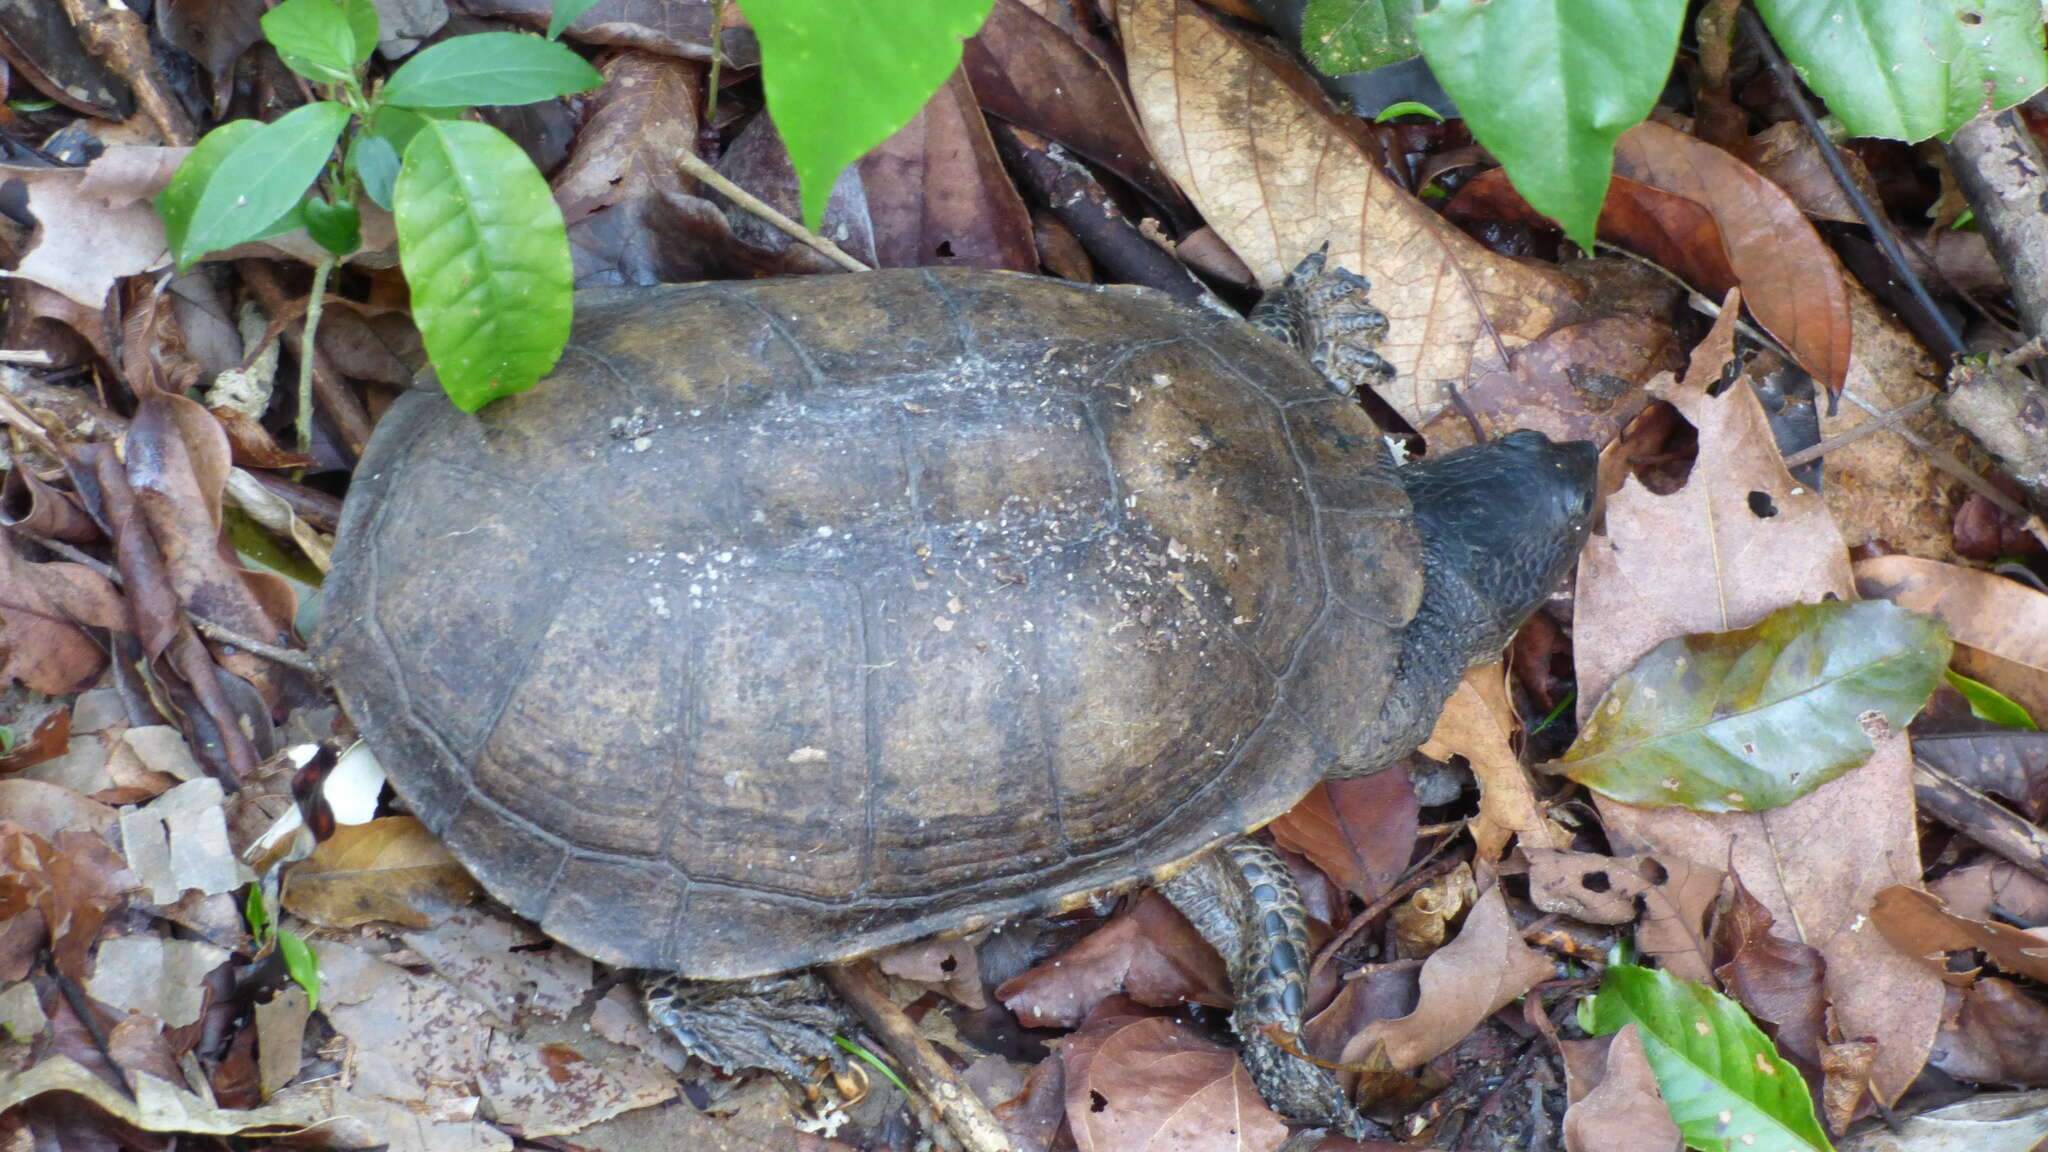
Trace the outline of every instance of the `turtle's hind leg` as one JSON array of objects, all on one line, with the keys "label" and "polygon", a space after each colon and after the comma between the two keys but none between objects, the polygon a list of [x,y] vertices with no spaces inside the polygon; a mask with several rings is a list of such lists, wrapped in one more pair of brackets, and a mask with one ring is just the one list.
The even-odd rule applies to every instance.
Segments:
[{"label": "turtle's hind leg", "polygon": [[674,1036],[687,1052],[730,1074],[746,1067],[775,1071],[800,1084],[810,1081],[816,1062],[823,1060],[839,1065],[842,1054],[833,1036],[857,1034],[858,1030],[829,988],[809,969],[797,972],[735,981],[694,980],[654,973],[643,978],[644,1001],[650,1022]]},{"label": "turtle's hind leg", "polygon": [[1375,349],[1388,331],[1388,319],[1369,301],[1370,282],[1355,273],[1327,264],[1327,247],[1304,258],[1280,286],[1268,292],[1253,308],[1247,320],[1258,329],[1296,348],[1340,393],[1355,395],[1363,388],[1377,388],[1393,378],[1394,369]]},{"label": "turtle's hind leg", "polygon": [[1297,1121],[1328,1127],[1354,1138],[1364,1138],[1371,1126],[1355,1108],[1335,1074],[1292,1053],[1270,1034],[1275,1030],[1298,1045],[1304,1010],[1309,953],[1306,931],[1306,913],[1298,887],[1277,851],[1253,839],[1238,839],[1205,853],[1160,885],[1161,891],[1226,959],[1236,1000],[1230,1023],[1242,1042],[1242,1057],[1262,1097],[1279,1113]]}]

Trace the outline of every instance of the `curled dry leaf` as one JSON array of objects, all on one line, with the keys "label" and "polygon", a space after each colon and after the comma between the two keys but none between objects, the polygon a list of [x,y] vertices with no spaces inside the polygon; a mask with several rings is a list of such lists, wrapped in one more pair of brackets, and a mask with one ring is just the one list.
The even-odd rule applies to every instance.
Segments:
[{"label": "curled dry leaf", "polygon": [[[1391,331],[1381,350],[1398,372],[1385,397],[1413,426],[1422,427],[1451,404],[1449,381],[1479,382],[1489,373],[1506,371],[1513,352],[1577,317],[1577,290],[1565,275],[1487,251],[1391,181],[1377,162],[1379,148],[1353,118],[1334,113],[1318,87],[1292,63],[1240,37],[1191,0],[1128,0],[1118,8],[1133,101],[1158,161],[1266,287],[1276,286],[1303,256],[1328,242],[1331,260],[1372,280],[1376,305],[1389,316]],[[1552,405],[1552,411],[1489,412],[1482,418],[1525,423],[1555,433],[1596,431],[1587,410],[1569,403],[1571,385],[1561,377],[1530,383]],[[1626,359],[1639,364],[1639,349],[1629,348]],[[1580,366],[1613,373],[1608,363]]]},{"label": "curled dry leaf", "polygon": [[1644,1051],[1638,1026],[1631,1023],[1609,1037],[1599,1083],[1568,1106],[1562,1124],[1567,1152],[1679,1152],[1684,1140],[1658,1090],[1657,1080]]},{"label": "curled dry leaf", "polygon": [[1386,1065],[1396,1069],[1413,1068],[1454,1046],[1487,1017],[1553,974],[1552,960],[1524,944],[1497,886],[1483,893],[1454,940],[1436,952],[1424,963],[1420,977],[1420,999],[1414,1012],[1402,1018],[1376,1022],[1345,1045],[1342,1063],[1358,1064],[1383,1051]]},{"label": "curled dry leaf", "polygon": [[1065,952],[1000,985],[995,994],[1027,1027],[1074,1026],[1089,1015],[1105,997],[1120,991],[1139,1004],[1162,1008],[1190,1002],[1225,1008],[1233,1003],[1227,971],[1221,957],[1162,895],[1148,889],[1104,925]]},{"label": "curled dry leaf", "polygon": [[80,691],[92,685],[106,665],[106,654],[99,642],[80,627],[127,631],[131,626],[122,596],[104,576],[82,565],[61,562],[35,563],[22,558],[13,535],[0,531],[0,595],[0,684],[15,678],[38,692],[60,694]]},{"label": "curled dry leaf", "polygon": [[20,208],[36,225],[19,263],[11,270],[0,270],[0,275],[35,281],[94,312],[102,308],[115,281],[164,264],[169,254],[162,227],[150,202],[185,156],[186,149],[114,146],[83,168],[29,168],[0,165],[0,177],[25,189],[27,202]]},{"label": "curled dry leaf", "polygon": [[1394,956],[1402,958],[1420,958],[1435,952],[1449,935],[1450,924],[1472,906],[1478,895],[1471,864],[1461,861],[1450,871],[1420,886],[1389,913]]},{"label": "curled dry leaf", "polygon": [[1826,1038],[1825,960],[1814,948],[1772,932],[1774,917],[1737,879],[1733,886],[1732,899],[1716,925],[1716,951],[1727,959],[1714,971],[1722,986],[1764,1025],[1783,1052],[1809,1070],[1821,1067]]},{"label": "curled dry leaf", "polygon": [[[1732,318],[1727,311],[1698,350],[1685,380],[1668,397],[1699,430],[1699,458],[1686,485],[1671,496],[1657,497],[1631,478],[1607,503],[1605,535],[1594,535],[1582,557],[1577,587],[1574,651],[1582,702],[1597,699],[1623,668],[1670,635],[1743,627],[1787,603],[1854,594],[1846,550],[1824,507],[1786,473],[1754,391],[1740,382],[1712,398],[1705,393],[1732,353]],[[1645,809],[1597,800],[1610,840],[1620,851],[1649,850],[1670,868],[1682,861],[1706,872],[1732,867],[1773,916],[1826,958],[1827,993],[1843,1035],[1875,1037],[1881,1049],[1872,1077],[1881,1100],[1896,1099],[1925,1063],[1941,1011],[1940,978],[1884,940],[1864,914],[1880,888],[1917,882],[1920,870],[1911,763],[1903,732],[1880,741],[1866,765],[1781,808],[1762,813],[1707,814],[1675,809]],[[1707,979],[1704,963],[1684,976]]]},{"label": "curled dry leaf", "polygon": [[1870,914],[1880,931],[1904,953],[1928,960],[1938,970],[1946,970],[1938,954],[1960,949],[1980,949],[1999,969],[2036,980],[2048,980],[2048,930],[2025,930],[1994,921],[1977,921],[1951,913],[1936,896],[1916,888],[1896,885],[1878,893]]},{"label": "curled dry leaf", "polygon": [[1854,566],[1858,594],[1929,614],[1945,622],[1958,644],[1954,666],[1960,673],[1993,686],[2025,707],[2037,722],[2048,722],[2048,595],[1993,573],[1896,554],[1860,561]]},{"label": "curled dry leaf", "polygon": [[342,825],[307,858],[286,872],[282,900],[285,909],[321,927],[350,927],[374,920],[386,920],[426,930],[454,908],[480,895],[480,888],[443,845],[416,818],[396,815],[357,825]]},{"label": "curled dry leaf", "polygon": [[1320,783],[1290,811],[1266,827],[1280,846],[1301,854],[1359,898],[1369,903],[1383,894],[1406,869],[1414,853],[1419,809],[1407,771],[1398,767],[1374,775]]},{"label": "curled dry leaf", "polygon": [[1535,792],[1533,779],[1512,744],[1518,721],[1507,698],[1503,669],[1498,662],[1469,668],[1446,704],[1429,741],[1419,749],[1424,756],[1445,761],[1458,754],[1466,758],[1481,786],[1480,813],[1472,828],[1481,861],[1496,861],[1512,836],[1519,836],[1527,844],[1550,847],[1551,834]]},{"label": "curled dry leaf", "polygon": [[1694,200],[1707,208],[1718,222],[1728,257],[1752,313],[1831,392],[1840,392],[1848,373],[1851,333],[1849,306],[1840,268],[1833,254],[1791,197],[1780,187],[1723,150],[1653,120],[1626,131],[1616,143],[1615,174]]},{"label": "curled dry leaf", "polygon": [[1081,1152],[1273,1152],[1288,1138],[1288,1129],[1259,1096],[1236,1053],[1189,1033],[1169,1018],[1142,1015],[1127,1002],[1110,1001],[1061,1047],[1069,1125]]},{"label": "curled dry leaf", "polygon": [[[2039,1087],[2048,1084],[2048,1006],[2012,982],[1988,976],[1963,989],[1950,989],[1951,1005],[1930,1061],[1933,1067],[1962,1081]],[[2030,1150],[2034,1145],[2016,1145]]]}]

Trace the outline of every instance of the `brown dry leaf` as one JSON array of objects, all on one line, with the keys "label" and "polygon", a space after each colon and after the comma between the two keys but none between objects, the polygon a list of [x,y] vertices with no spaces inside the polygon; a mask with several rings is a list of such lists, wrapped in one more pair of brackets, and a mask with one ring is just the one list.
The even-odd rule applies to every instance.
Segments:
[{"label": "brown dry leaf", "polygon": [[964,1006],[975,1011],[989,1006],[979,966],[978,953],[974,943],[954,935],[941,935],[888,950],[875,958],[878,968],[887,975],[926,984]]},{"label": "brown dry leaf", "polygon": [[1974,920],[1953,914],[1932,894],[1916,888],[1895,886],[1878,893],[1870,914],[1878,929],[1904,953],[1925,959],[1936,972],[1946,972],[1946,965],[1937,954],[1962,949],[1976,949],[1985,953],[1995,965],[2009,973],[2048,981],[2048,930],[2025,930],[1994,921]]},{"label": "brown dry leaf", "polygon": [[1341,1063],[1361,1064],[1372,1054],[1383,1048],[1386,1064],[1396,1069],[1413,1068],[1452,1048],[1487,1017],[1554,973],[1552,960],[1526,945],[1513,923],[1498,886],[1483,892],[1455,938],[1425,961],[1420,976],[1420,999],[1414,1012],[1402,1018],[1376,1022],[1346,1045]]},{"label": "brown dry leaf", "polygon": [[[1887,430],[1828,452],[1823,467],[1823,494],[1850,548],[1879,545],[1885,550],[1942,560],[1954,558],[1952,529],[1961,487],[1918,447]],[[1848,375],[1839,406],[1831,413],[1821,404],[1821,435],[1839,436],[1884,412],[1928,395],[1943,375],[1928,351],[1883,304],[1857,282],[1846,279],[1853,329]],[[1981,458],[1962,432],[1942,414],[1931,409],[1907,418],[1901,427],[1965,462]]]},{"label": "brown dry leaf", "polygon": [[[1577,586],[1575,653],[1582,702],[1595,701],[1642,653],[1673,635],[1748,627],[1782,604],[1854,594],[1846,550],[1818,497],[1786,474],[1759,402],[1741,381],[1716,398],[1704,393],[1731,355],[1731,308],[1723,316],[1696,353],[1685,382],[1666,395],[1699,429],[1699,458],[1686,485],[1671,496],[1655,496],[1631,477],[1607,502],[1605,534],[1592,537],[1582,557]],[[1732,868],[1773,916],[1827,960],[1827,992],[1844,1035],[1876,1037],[1882,1048],[1873,1076],[1881,1099],[1893,1100],[1916,1075],[1930,1046],[1940,1011],[1938,979],[1886,942],[1864,914],[1879,889],[1917,882],[1920,870],[1910,755],[1903,732],[1881,741],[1868,763],[1785,807],[1759,813],[1705,815],[1678,809],[1643,809],[1597,800],[1616,848],[1651,851],[1670,864],[1683,860],[1703,869]]]},{"label": "brown dry leaf", "polygon": [[1349,1042],[1375,1023],[1408,1015],[1415,1009],[1419,992],[1419,965],[1405,962],[1367,966],[1349,974],[1328,1006],[1306,1021],[1301,1032],[1303,1051],[1327,1063],[1336,1063]]},{"label": "brown dry leaf", "polygon": [[1105,924],[1065,952],[1000,985],[994,994],[1028,1027],[1073,1027],[1089,1015],[1106,996],[1121,991],[1137,1002],[1154,1007],[1168,1007],[1191,1001],[1225,1009],[1233,1004],[1227,970],[1220,956],[1162,895],[1148,889]]},{"label": "brown dry leaf", "polygon": [[1479,895],[1470,863],[1461,861],[1451,870],[1420,886],[1389,913],[1389,929],[1394,957],[1406,959],[1422,958],[1435,952],[1448,936],[1450,923],[1471,907]]},{"label": "brown dry leaf", "polygon": [[1737,878],[1734,882],[1731,901],[1716,925],[1716,951],[1728,959],[1714,971],[1722,986],[1769,1030],[1781,1050],[1810,1070],[1820,1068],[1827,1039],[1824,959],[1812,947],[1773,933],[1774,918]]},{"label": "brown dry leaf", "polygon": [[1996,916],[2024,927],[2048,926],[2048,881],[2024,871],[2010,861],[1993,859],[1960,868],[1933,881],[1928,887],[1952,912],[1972,919],[1983,920]]},{"label": "brown dry leaf", "polygon": [[2035,823],[2048,822],[2048,733],[2035,730],[1998,728],[1981,731],[1915,735],[1914,747],[1915,759],[1949,774],[1964,784],[2010,801],[2022,814]]},{"label": "brown dry leaf", "polygon": [[997,0],[979,32],[964,45],[963,66],[982,107],[992,115],[1055,141],[1123,178],[1173,214],[1188,215],[1186,202],[1152,157],[1134,112],[1110,66],[1075,37],[1019,0]]},{"label": "brown dry leaf", "polygon": [[176,903],[188,890],[210,895],[228,892],[248,883],[249,874],[234,856],[228,837],[222,784],[210,777],[191,780],[168,790],[143,807],[123,809],[120,819],[121,839],[128,864],[154,903],[161,907]]},{"label": "brown dry leaf", "polygon": [[1068,1119],[1080,1152],[1245,1152],[1277,1150],[1289,1135],[1286,1125],[1260,1098],[1236,1053],[1193,1035],[1169,1018],[1137,1015],[1134,1006],[1113,1000],[1061,1045]]},{"label": "brown dry leaf", "polygon": [[1998,1083],[2037,1087],[2048,1085],[2048,1006],[2010,981],[1985,977],[1966,989],[1949,989],[1952,1003],[1930,1061],[1932,1066],[1957,1079],[1981,1083]]},{"label": "brown dry leaf", "polygon": [[1649,857],[1665,877],[1643,895],[1643,918],[1637,930],[1637,943],[1645,956],[1656,958],[1665,969],[1683,978],[1702,983],[1711,983],[1711,946],[1706,934],[1705,922],[1721,891],[1725,874],[1718,869],[1703,867],[1676,856]]},{"label": "brown dry leaf", "polygon": [[2048,595],[1994,573],[1896,554],[1859,561],[1854,569],[1858,593],[1866,598],[1885,599],[1941,619],[1957,644],[1952,665],[1962,674],[1990,684],[2026,708],[2038,720],[2048,719]]},{"label": "brown dry leaf", "polygon": [[101,942],[95,951],[93,975],[85,985],[92,998],[116,1010],[152,1017],[173,1029],[197,1022],[208,996],[206,976],[230,958],[227,950],[202,941],[166,939],[147,935],[114,937]]},{"label": "brown dry leaf", "polygon": [[61,562],[33,563],[20,557],[13,535],[0,530],[0,591],[0,684],[15,678],[37,691],[55,695],[82,691],[96,681],[106,664],[106,651],[83,627],[124,631],[131,628],[122,596],[104,576],[82,565]]},{"label": "brown dry leaf", "polygon": [[150,199],[166,184],[187,149],[115,145],[83,168],[31,168],[0,165],[0,180],[24,187],[27,203],[20,208],[36,225],[19,263],[12,271],[0,269],[0,276],[18,277],[39,283],[92,310],[101,310],[116,280],[155,268],[169,258],[168,246]]},{"label": "brown dry leaf", "polygon": [[13,772],[22,770],[66,754],[70,746],[71,711],[69,707],[52,707],[25,732],[21,729],[30,716],[18,717],[10,722],[16,744],[4,755],[0,755],[0,772]]},{"label": "brown dry leaf", "polygon": [[1852,328],[1841,270],[1833,254],[1789,194],[1724,150],[1651,120],[1625,132],[1616,144],[1615,174],[1697,201],[1709,209],[1718,223],[1727,255],[1751,312],[1830,392],[1840,392],[1847,376]]},{"label": "brown dry leaf", "polygon": [[1036,272],[1038,263],[1029,214],[1001,163],[965,72],[956,71],[909,124],[857,161],[874,225],[877,263],[883,267],[962,266]]},{"label": "brown dry leaf", "polygon": [[533,1015],[563,1019],[580,1006],[593,986],[593,962],[571,949],[553,944],[530,924],[503,916],[491,908],[471,905],[459,909],[429,931],[402,933],[401,938],[453,987],[478,1006],[495,1026],[510,1028],[526,1024]]},{"label": "brown dry leaf", "polygon": [[[1742,141],[1735,151],[1746,163],[1781,187],[1809,217],[1859,225],[1863,222],[1819,152],[1812,136],[1796,121],[1785,119]],[[1882,203],[1880,192],[1860,157],[1851,148],[1836,149],[1853,182],[1870,203]]]},{"label": "brown dry leaf", "polygon": [[0,921],[12,930],[1,937],[0,962],[8,969],[0,975],[15,980],[25,976],[24,961],[32,963],[44,942],[59,973],[75,981],[84,981],[89,957],[107,917],[124,903],[136,880],[120,858],[96,832],[65,829],[46,839],[11,821],[0,822],[0,914]]},{"label": "brown dry leaf", "polygon": [[1638,870],[1636,860],[1614,858],[1593,853],[1559,851],[1524,844],[1520,850],[1529,862],[1530,900],[1542,911],[1564,914],[1589,923],[1615,925],[1631,923],[1639,916],[1639,899],[1655,885]]},{"label": "brown dry leaf", "polygon": [[[1450,385],[1504,370],[1515,351],[1577,317],[1577,290],[1564,274],[1489,252],[1393,183],[1376,164],[1378,149],[1354,118],[1335,114],[1319,90],[1295,65],[1231,32],[1191,0],[1124,0],[1118,10],[1133,101],[1157,160],[1267,288],[1278,285],[1301,258],[1328,242],[1331,260],[1372,280],[1375,304],[1390,317],[1391,334],[1380,348],[1398,374],[1383,396],[1414,426],[1422,428],[1450,405]],[[1518,420],[1556,434],[1567,431],[1565,414],[1487,412],[1481,418]],[[1538,386],[1560,410],[1572,391],[1560,377]]]},{"label": "brown dry leaf", "polygon": [[322,927],[350,927],[376,920],[387,920],[424,930],[481,893],[475,882],[441,843],[415,817],[394,815],[359,825],[342,825],[306,859],[293,865],[286,874],[281,903],[288,911]]},{"label": "brown dry leaf", "polygon": [[97,1075],[66,1055],[47,1058],[25,1071],[0,1078],[0,1113],[52,1093],[79,1095],[108,1114],[143,1131],[223,1135],[303,1130],[330,1114],[304,1100],[276,1101],[261,1108],[245,1110],[221,1108],[176,1084],[140,1071],[132,1077],[133,1099],[107,1079]]},{"label": "brown dry leaf", "polygon": [[1407,771],[1398,767],[1368,776],[1319,783],[1292,809],[1266,827],[1279,845],[1302,855],[1352,893],[1368,903],[1380,897],[1405,871],[1414,853],[1419,809]]},{"label": "brown dry leaf", "polygon": [[1049,1152],[1065,1118],[1064,1065],[1060,1056],[1052,1055],[1041,1061],[1030,1070],[1020,1090],[1011,1098],[996,1105],[992,1111],[1019,1152]]},{"label": "brown dry leaf", "polygon": [[1871,1092],[1870,1075],[1879,1050],[1875,1043],[1859,1040],[1822,1046],[1821,1053],[1822,1088],[1820,1093],[1822,1117],[1832,1132],[1845,1132],[1856,1119],[1867,1112]]},{"label": "brown dry leaf", "polygon": [[1638,1024],[1630,1023],[1610,1037],[1598,1083],[1568,1106],[1562,1124],[1567,1152],[1678,1152],[1685,1144],[1662,1096],[1642,1045]]},{"label": "brown dry leaf", "polygon": [[1424,756],[1443,761],[1457,754],[1466,757],[1481,787],[1480,813],[1471,826],[1480,862],[1497,861],[1513,835],[1540,847],[1551,847],[1551,833],[1535,793],[1533,778],[1511,743],[1520,725],[1506,695],[1504,670],[1499,662],[1469,668],[1446,704],[1429,741],[1419,749]]}]

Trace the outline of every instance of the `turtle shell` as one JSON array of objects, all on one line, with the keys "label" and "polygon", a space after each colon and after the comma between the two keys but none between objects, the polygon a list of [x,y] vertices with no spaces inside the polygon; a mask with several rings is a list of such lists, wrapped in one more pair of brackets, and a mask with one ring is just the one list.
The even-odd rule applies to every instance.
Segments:
[{"label": "turtle shell", "polygon": [[1098,289],[1000,272],[909,271],[582,293],[571,343],[550,380],[469,416],[432,393],[409,394],[379,424],[346,503],[318,644],[342,699],[403,797],[498,899],[568,944],[607,962],[723,979],[780,971],[1078,899],[1162,869],[1280,815],[1339,762],[1379,756],[1370,727],[1394,675],[1401,631],[1421,599],[1420,547],[1409,503],[1376,428],[1290,349],[1241,322],[1138,289]]}]

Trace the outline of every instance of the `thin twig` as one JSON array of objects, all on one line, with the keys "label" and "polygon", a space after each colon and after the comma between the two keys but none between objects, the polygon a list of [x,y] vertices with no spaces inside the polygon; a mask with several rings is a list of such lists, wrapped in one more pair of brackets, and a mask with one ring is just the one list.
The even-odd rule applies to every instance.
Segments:
[{"label": "thin twig", "polygon": [[941,1121],[970,1152],[1009,1152],[1011,1145],[1006,1133],[987,1107],[957,1076],[920,1030],[887,995],[872,961],[859,960],[823,968],[826,980],[898,1062]]},{"label": "thin twig", "polygon": [[188,617],[200,633],[217,642],[235,647],[322,680],[326,679],[325,672],[311,655],[302,651],[284,648],[248,637],[226,627],[187,612]]},{"label": "thin twig", "polygon": [[1966,349],[1963,341],[1910,266],[1888,222],[1864,196],[1848,172],[1832,140],[1826,134],[1808,101],[1801,95],[1798,78],[1754,12],[1746,8],[1740,14],[1744,29],[1755,43],[1837,183],[1908,291],[1949,346],[1938,351],[1943,362],[1952,361]]},{"label": "thin twig", "polygon": [[1784,457],[1783,463],[1788,471],[1794,470],[1831,452],[1890,427],[1932,406],[1939,397],[1939,393],[1930,392],[1851,428]]},{"label": "thin twig", "polygon": [[299,361],[299,379],[297,421],[298,444],[301,454],[311,455],[314,411],[314,350],[318,348],[317,334],[328,279],[339,258],[331,253],[316,266],[307,305]]},{"label": "thin twig", "polygon": [[687,148],[677,154],[678,163],[686,172],[714,189],[744,209],[769,223],[849,271],[860,272],[873,270],[831,242],[783,214],[730,181]]},{"label": "thin twig", "polygon": [[702,127],[709,129],[715,128],[715,112],[719,89],[721,65],[723,60],[722,41],[721,34],[726,0],[711,0],[710,11],[710,23],[707,38],[710,54],[706,99]]}]

